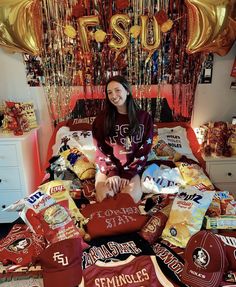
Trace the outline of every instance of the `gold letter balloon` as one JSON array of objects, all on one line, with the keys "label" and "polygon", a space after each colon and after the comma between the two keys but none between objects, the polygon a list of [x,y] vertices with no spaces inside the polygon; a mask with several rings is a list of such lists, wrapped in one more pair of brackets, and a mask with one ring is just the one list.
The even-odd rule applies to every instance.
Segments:
[{"label": "gold letter balloon", "polygon": [[84,53],[86,53],[90,52],[89,42],[88,35],[88,27],[94,27],[99,25],[99,20],[98,16],[92,15],[88,16],[85,16],[81,17],[78,19],[79,23],[78,29],[81,45]]},{"label": "gold letter balloon", "polygon": [[[155,17],[153,17],[149,18],[148,16],[144,15],[141,16],[141,44],[143,48],[144,49],[149,52],[149,54],[146,60],[146,64],[150,59],[155,50],[159,47],[161,39],[160,32],[160,27],[157,22]],[[148,39],[148,30],[149,32],[148,24],[150,24],[149,21],[152,21],[152,25],[153,29],[152,34],[154,35],[150,38],[152,39]]]},{"label": "gold letter balloon", "polygon": [[112,31],[115,38],[113,37],[109,43],[110,44],[108,44],[111,49],[116,51],[116,57],[114,58],[117,58],[120,53],[126,48],[129,43],[129,36],[127,31],[130,20],[129,16],[125,14],[116,14],[111,17],[110,24],[111,31]]},{"label": "gold letter balloon", "polygon": [[188,12],[188,28],[187,26],[188,38],[186,49],[187,53],[192,54],[196,52],[214,52],[222,56],[226,55],[235,41],[235,37],[236,33],[235,31],[236,25],[235,20],[231,18],[231,14],[233,14],[233,6],[232,1],[228,0],[185,0]]},{"label": "gold letter balloon", "polygon": [[0,47],[4,48],[8,51],[15,52],[23,52],[34,55],[38,55],[40,52],[42,38],[40,5],[38,0],[0,0]]}]

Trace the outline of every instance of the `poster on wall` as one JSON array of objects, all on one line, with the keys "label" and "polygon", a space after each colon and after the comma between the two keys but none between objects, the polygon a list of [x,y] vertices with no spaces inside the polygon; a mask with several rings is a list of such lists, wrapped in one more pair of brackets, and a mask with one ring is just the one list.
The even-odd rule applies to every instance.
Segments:
[{"label": "poster on wall", "polygon": [[209,53],[205,61],[202,66],[201,75],[200,73],[199,83],[202,84],[208,84],[212,83],[213,67],[214,57],[213,53]]},{"label": "poster on wall", "polygon": [[231,77],[235,77],[236,79],[236,56],[232,67],[231,73]]}]

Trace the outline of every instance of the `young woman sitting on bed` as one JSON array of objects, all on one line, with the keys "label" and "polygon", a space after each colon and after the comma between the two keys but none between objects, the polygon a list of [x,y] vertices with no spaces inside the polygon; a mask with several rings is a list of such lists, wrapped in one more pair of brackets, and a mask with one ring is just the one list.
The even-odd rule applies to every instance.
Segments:
[{"label": "young woman sitting on bed", "polygon": [[128,82],[124,77],[118,75],[109,79],[105,86],[106,102],[105,109],[96,118],[93,123],[93,135],[95,144],[97,148],[96,153],[96,157],[97,171],[95,179],[96,197],[97,201],[101,202],[105,197],[112,197],[119,192],[129,193],[136,203],[141,199],[142,195],[140,176],[146,164],[147,158],[152,146],[153,130],[153,124],[152,119],[149,113],[143,110],[139,109],[133,98],[131,88]]}]

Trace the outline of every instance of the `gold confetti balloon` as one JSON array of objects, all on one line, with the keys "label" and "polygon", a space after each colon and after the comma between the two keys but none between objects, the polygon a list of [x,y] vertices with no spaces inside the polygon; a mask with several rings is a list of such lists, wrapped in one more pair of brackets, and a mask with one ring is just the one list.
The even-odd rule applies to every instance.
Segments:
[{"label": "gold confetti balloon", "polygon": [[94,37],[97,43],[101,43],[104,42],[105,39],[107,34],[102,30],[101,29],[97,30],[94,34]]},{"label": "gold confetti balloon", "polygon": [[141,30],[141,26],[137,25],[135,25],[131,27],[129,31],[131,35],[134,39],[137,39],[140,34]]},{"label": "gold confetti balloon", "polygon": [[64,31],[65,35],[69,37],[70,38],[74,39],[76,36],[76,30],[70,25],[66,25],[64,29]]}]

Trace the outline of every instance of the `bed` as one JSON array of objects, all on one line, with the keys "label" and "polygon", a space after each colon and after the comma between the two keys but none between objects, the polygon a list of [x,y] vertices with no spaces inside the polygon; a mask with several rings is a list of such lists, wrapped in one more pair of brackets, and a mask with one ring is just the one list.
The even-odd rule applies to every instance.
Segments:
[{"label": "bed", "polygon": [[[129,195],[121,194],[114,198],[109,198],[98,204],[95,199],[94,177],[96,170],[94,159],[95,150],[93,144],[91,128],[92,118],[76,119],[78,118],[59,123],[55,129],[49,143],[44,180],[39,188],[44,192],[50,194],[50,190],[68,190],[73,203],[66,198],[57,198],[59,202],[68,201],[67,207],[74,212],[77,208],[80,212],[76,214],[76,226],[79,231],[81,239],[81,264],[83,272],[77,276],[82,276],[81,286],[197,286],[198,283],[191,285],[183,272],[186,276],[186,247],[195,234],[205,230],[211,219],[222,216],[229,216],[233,222],[233,214],[228,215],[225,207],[223,215],[213,199],[217,189],[210,180],[205,170],[205,163],[202,157],[200,147],[194,132],[190,124],[185,122],[157,122],[154,126],[155,132],[152,151],[149,158],[142,176],[142,185],[144,192],[142,199],[138,204],[134,203]],[[44,273],[41,261],[33,260],[34,264],[25,265],[17,264],[0,265],[0,286],[49,287],[48,283],[44,285],[42,277]],[[236,286],[234,280],[234,272],[235,258],[224,259],[222,265],[217,272],[211,270],[210,274],[217,274],[216,278],[208,286]],[[226,235],[235,239],[234,226],[229,224],[226,228],[233,232]],[[47,241],[54,243],[50,233],[46,234]],[[205,278],[198,278],[203,285],[207,282]],[[227,193],[217,194],[225,197]],[[40,248],[45,249],[45,245],[41,244]],[[71,281],[67,287],[73,287]],[[58,272],[58,278],[63,275]]]}]

